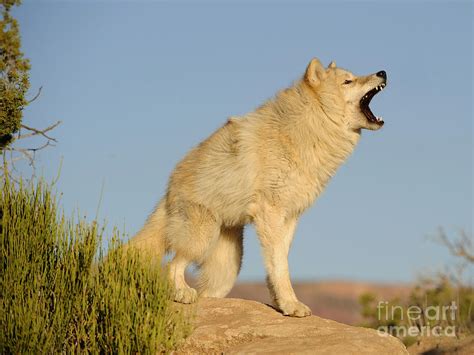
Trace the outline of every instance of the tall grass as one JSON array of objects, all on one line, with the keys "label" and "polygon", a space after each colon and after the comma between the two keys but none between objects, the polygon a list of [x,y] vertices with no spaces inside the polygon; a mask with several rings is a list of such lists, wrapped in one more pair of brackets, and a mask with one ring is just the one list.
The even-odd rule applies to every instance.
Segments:
[{"label": "tall grass", "polygon": [[88,223],[82,219],[76,220],[65,217],[48,185],[43,182],[16,185],[5,178],[1,186],[0,209],[0,353],[55,353],[59,352],[124,353],[145,353],[168,352],[189,332],[189,324],[171,303],[171,289],[157,267],[153,268],[132,251],[124,251],[119,242],[119,233],[115,230],[107,257],[104,257],[101,247],[103,232],[96,222]]}]

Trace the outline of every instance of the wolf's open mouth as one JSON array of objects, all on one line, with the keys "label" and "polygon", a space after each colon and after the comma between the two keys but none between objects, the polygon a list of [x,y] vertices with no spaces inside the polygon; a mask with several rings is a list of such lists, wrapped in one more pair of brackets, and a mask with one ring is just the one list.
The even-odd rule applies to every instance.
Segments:
[{"label": "wolf's open mouth", "polygon": [[382,83],[365,94],[360,100],[360,108],[361,110],[369,121],[373,123],[376,123],[383,126],[384,122],[381,117],[376,117],[372,112],[369,106],[370,103],[372,99],[378,92],[383,90],[386,85],[386,83]]}]

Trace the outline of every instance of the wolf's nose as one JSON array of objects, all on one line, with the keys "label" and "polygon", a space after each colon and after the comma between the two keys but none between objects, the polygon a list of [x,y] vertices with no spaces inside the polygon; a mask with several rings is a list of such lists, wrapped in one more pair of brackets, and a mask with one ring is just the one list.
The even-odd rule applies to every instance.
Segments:
[{"label": "wolf's nose", "polygon": [[383,70],[378,72],[377,71],[376,76],[383,78],[384,79],[388,78],[387,77],[386,72]]}]

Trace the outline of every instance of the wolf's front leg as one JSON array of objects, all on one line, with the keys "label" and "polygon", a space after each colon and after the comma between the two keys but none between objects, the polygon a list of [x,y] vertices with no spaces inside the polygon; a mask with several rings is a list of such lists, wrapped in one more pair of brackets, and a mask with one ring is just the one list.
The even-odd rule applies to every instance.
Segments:
[{"label": "wolf's front leg", "polygon": [[267,273],[267,283],[275,305],[279,308],[284,315],[299,317],[303,317],[311,315],[311,310],[304,304],[298,301],[291,284],[288,265],[288,255],[296,226],[297,220],[296,218],[285,219],[282,214],[264,208],[261,214],[255,218],[255,225],[263,251]]}]

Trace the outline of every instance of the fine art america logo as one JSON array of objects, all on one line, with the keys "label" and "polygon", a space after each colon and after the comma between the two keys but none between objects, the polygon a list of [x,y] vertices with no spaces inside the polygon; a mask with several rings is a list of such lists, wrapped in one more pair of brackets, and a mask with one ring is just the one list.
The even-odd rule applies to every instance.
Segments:
[{"label": "fine art america logo", "polygon": [[379,324],[388,324],[382,325],[377,328],[379,335],[385,335],[390,334],[400,338],[422,336],[456,336],[456,318],[458,309],[456,302],[452,301],[450,305],[420,307],[415,305],[404,307],[397,305],[393,305],[386,301],[380,301],[377,306]]}]

